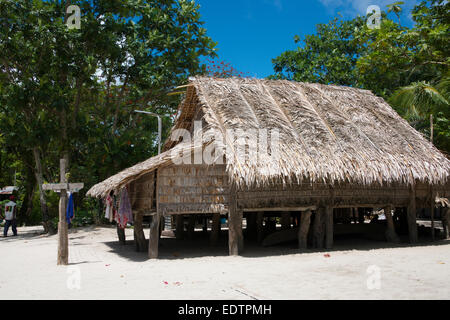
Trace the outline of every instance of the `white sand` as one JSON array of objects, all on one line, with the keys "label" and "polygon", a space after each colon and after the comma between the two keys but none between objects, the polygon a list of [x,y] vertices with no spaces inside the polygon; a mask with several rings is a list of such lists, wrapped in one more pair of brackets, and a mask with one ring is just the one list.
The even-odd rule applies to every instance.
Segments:
[{"label": "white sand", "polygon": [[[264,248],[248,245],[244,257],[227,257],[226,238],[222,237],[223,243],[217,248],[209,248],[206,239],[177,243],[172,239],[163,239],[159,260],[146,260],[146,254],[135,252],[132,242],[125,246],[118,244],[115,228],[87,228],[70,231],[70,267],[56,267],[57,236],[38,236],[38,228],[19,228],[20,237],[0,238],[0,299],[312,299],[450,299],[450,241],[441,241],[433,244],[427,243],[412,247],[405,244],[393,248],[382,242],[348,241],[337,241],[334,251],[330,252],[330,257],[325,257],[326,252],[298,253],[294,244],[272,248]],[[367,268],[373,265],[379,266],[381,273],[380,289],[369,290],[367,286]],[[80,271],[80,289],[75,288],[69,289],[67,283],[77,284],[75,274]],[[132,240],[132,230],[127,230],[127,238]]]}]

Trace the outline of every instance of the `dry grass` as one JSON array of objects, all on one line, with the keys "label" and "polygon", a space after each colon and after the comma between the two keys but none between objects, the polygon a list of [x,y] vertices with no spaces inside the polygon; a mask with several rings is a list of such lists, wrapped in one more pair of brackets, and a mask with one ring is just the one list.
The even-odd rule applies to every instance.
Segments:
[{"label": "dry grass", "polygon": [[[204,136],[206,140],[221,134],[224,140],[215,140],[216,146],[227,150],[227,171],[230,177],[238,186],[263,185],[276,181],[286,183],[296,183],[300,181],[333,183],[382,184],[414,184],[418,181],[435,185],[444,185],[449,181],[450,161],[426,139],[403,119],[382,99],[365,90],[345,87],[283,81],[232,78],[228,79],[196,78],[188,88],[185,101],[180,105],[180,115],[173,129],[183,128],[190,130],[195,113],[201,106],[207,126]],[[276,129],[280,132],[279,158],[259,156],[240,160],[236,153],[236,139],[228,134],[228,130],[244,130],[252,138],[252,129]],[[92,188],[88,194],[92,196],[102,196],[118,186],[122,186],[142,175],[172,160],[172,152],[167,152],[124,171]],[[166,143],[166,150],[174,147],[175,143]],[[176,148],[190,148],[184,144]]]}]

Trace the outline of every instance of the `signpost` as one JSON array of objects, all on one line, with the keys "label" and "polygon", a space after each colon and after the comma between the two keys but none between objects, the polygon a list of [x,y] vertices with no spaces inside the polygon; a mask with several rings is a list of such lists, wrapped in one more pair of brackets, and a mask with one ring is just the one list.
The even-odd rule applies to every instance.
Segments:
[{"label": "signpost", "polygon": [[52,184],[43,184],[42,187],[43,190],[49,190],[60,193],[59,212],[58,235],[58,250],[57,265],[68,265],[68,225],[66,221],[67,193],[67,191],[73,192],[77,192],[84,187],[84,183],[70,183],[69,185],[66,175],[66,160],[61,158],[60,163],[60,183]]}]

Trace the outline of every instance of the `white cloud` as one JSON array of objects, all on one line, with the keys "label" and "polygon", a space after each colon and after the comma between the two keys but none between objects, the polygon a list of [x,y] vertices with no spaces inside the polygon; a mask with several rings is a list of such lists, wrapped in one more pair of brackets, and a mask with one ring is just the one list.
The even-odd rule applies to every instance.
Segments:
[{"label": "white cloud", "polygon": [[[392,4],[395,0],[317,0],[325,6],[330,13],[334,13],[338,12],[338,11],[347,16],[366,15],[367,8],[371,5],[378,5],[382,10],[386,10],[388,4]],[[402,6],[404,11],[404,12],[408,12],[412,7],[418,3],[418,0],[404,0],[405,4]]]},{"label": "white cloud", "polygon": [[283,5],[282,0],[264,0],[264,3],[267,4],[271,5],[275,7],[278,12],[282,11],[283,7]]}]

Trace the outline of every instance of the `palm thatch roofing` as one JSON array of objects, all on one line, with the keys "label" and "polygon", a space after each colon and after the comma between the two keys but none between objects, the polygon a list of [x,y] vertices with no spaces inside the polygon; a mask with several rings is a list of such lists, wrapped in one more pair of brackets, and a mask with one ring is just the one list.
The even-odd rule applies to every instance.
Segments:
[{"label": "palm thatch roofing", "polygon": [[[203,119],[207,126],[204,130],[206,139],[219,136],[224,138],[213,140],[217,147],[226,148],[226,169],[230,178],[238,185],[261,185],[276,180],[285,183],[296,183],[300,181],[333,183],[382,184],[413,184],[419,182],[444,185],[449,181],[450,161],[426,139],[394,111],[383,99],[366,90],[340,86],[293,82],[289,81],[232,78],[222,79],[201,77],[192,79],[184,101],[180,106],[178,119],[172,129],[192,129],[194,117],[200,109]],[[248,132],[262,128],[278,130],[280,136],[279,157],[254,157],[241,161],[236,154],[236,141],[228,134],[229,130],[243,130]],[[172,148],[190,148],[184,144],[179,145],[174,141],[168,141],[163,154],[128,169],[93,187],[87,194],[93,196],[103,196],[113,189],[123,185],[173,160]]]}]

